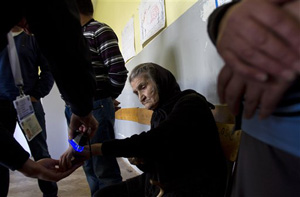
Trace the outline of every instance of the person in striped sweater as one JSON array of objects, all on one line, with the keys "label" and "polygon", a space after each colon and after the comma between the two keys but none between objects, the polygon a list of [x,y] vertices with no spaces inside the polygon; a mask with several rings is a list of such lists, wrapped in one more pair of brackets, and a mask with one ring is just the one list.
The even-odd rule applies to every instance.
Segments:
[{"label": "person in striped sweater", "polygon": [[[93,17],[93,5],[91,0],[77,0],[83,34],[87,41],[90,49],[91,61],[96,77],[96,92],[94,98],[94,105],[93,114],[99,122],[99,126],[97,131],[91,139],[91,143],[99,143],[105,140],[114,139],[114,131],[115,111],[118,107],[118,102],[116,99],[121,93],[125,85],[127,78],[127,71],[124,60],[120,51],[118,44],[118,39],[112,28],[105,24],[95,20]],[[91,194],[105,186],[123,181],[117,161],[115,157],[110,157],[96,156],[85,162],[83,166],[91,192]],[[70,107],[66,104],[65,113],[68,122],[72,113]],[[67,153],[61,156],[64,157],[69,155]]]}]

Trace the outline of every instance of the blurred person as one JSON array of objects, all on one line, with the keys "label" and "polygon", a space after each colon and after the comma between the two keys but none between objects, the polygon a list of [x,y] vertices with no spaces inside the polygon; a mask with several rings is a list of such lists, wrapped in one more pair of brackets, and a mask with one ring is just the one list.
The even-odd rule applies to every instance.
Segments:
[{"label": "blurred person", "polygon": [[225,64],[218,77],[218,94],[222,103],[227,103],[233,114],[243,113],[242,126],[243,131],[238,158],[232,185],[231,196],[236,197],[270,196],[274,197],[289,196],[300,196],[300,190],[298,186],[300,182],[300,149],[299,144],[300,126],[300,23],[299,0],[292,1],[286,0],[242,0],[226,4],[216,9],[209,18],[208,31],[210,36]]},{"label": "blurred person", "polygon": [[[19,26],[14,26],[11,31],[12,31],[19,59],[22,77],[25,85],[22,88],[25,94],[30,96],[32,105],[39,124],[42,130],[39,134],[33,136],[29,129],[24,130],[20,122],[18,122],[24,134],[33,157],[36,161],[45,158],[50,158],[46,139],[47,139],[45,120],[45,115],[42,104],[40,99],[48,95],[52,88],[54,83],[47,60],[42,54],[33,35],[30,35],[24,32],[23,28]],[[0,52],[0,105],[1,110],[0,122],[8,128],[14,134],[17,120],[17,113],[13,106],[13,102],[20,94],[19,90],[14,81],[14,77],[12,73],[9,59],[8,50],[6,48]],[[58,189],[56,183],[40,180],[38,180],[39,186],[44,196],[57,196]],[[8,191],[9,179],[9,169],[0,165],[0,176],[1,186],[1,191]]]},{"label": "blurred person", "polygon": [[[69,127],[69,134],[72,138],[75,130],[79,130],[86,133],[89,129],[91,137],[97,129],[98,123],[92,114],[93,102],[93,97],[95,89],[95,80],[86,43],[81,31],[78,11],[75,0],[54,0],[49,2],[20,0],[14,0],[1,3],[0,10],[0,17],[4,19],[2,25],[0,32],[0,50],[3,50],[7,43],[7,34],[13,26],[17,24],[24,16],[27,20],[30,31],[34,34],[42,52],[46,57],[50,64],[51,71],[60,92],[70,104],[73,113]],[[44,159],[40,162],[34,162],[29,159],[29,155],[16,141],[11,134],[9,130],[0,124],[0,142],[1,150],[0,164],[11,169],[17,169],[27,176],[38,178],[50,181],[57,181],[65,177],[75,170],[77,166],[65,172],[62,172],[54,167],[58,164],[58,160]],[[68,36],[57,32],[69,32],[73,32]],[[7,151],[6,147],[11,147]],[[15,157],[11,158],[12,153]]]}]

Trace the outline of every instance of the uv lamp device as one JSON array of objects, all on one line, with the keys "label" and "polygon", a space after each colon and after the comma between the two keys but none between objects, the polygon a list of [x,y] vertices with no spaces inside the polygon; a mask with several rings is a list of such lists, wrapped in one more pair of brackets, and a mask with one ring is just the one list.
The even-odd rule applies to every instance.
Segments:
[{"label": "uv lamp device", "polygon": [[68,140],[70,144],[73,148],[74,150],[78,152],[82,152],[84,148],[85,145],[87,145],[88,138],[87,135],[82,133],[77,132],[75,133],[79,133],[71,140]]}]

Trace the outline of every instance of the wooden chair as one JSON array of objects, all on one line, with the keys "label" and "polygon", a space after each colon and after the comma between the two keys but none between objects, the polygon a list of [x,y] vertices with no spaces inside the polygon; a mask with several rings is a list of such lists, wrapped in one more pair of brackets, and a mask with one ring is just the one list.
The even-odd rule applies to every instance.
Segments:
[{"label": "wooden chair", "polygon": [[221,145],[225,156],[227,160],[227,167],[228,171],[227,178],[227,182],[225,194],[225,197],[230,195],[232,181],[233,175],[234,170],[237,157],[240,143],[240,139],[242,131],[243,130],[236,130],[236,123],[235,116],[232,115],[226,105],[216,105],[214,110],[212,110],[218,129]]}]

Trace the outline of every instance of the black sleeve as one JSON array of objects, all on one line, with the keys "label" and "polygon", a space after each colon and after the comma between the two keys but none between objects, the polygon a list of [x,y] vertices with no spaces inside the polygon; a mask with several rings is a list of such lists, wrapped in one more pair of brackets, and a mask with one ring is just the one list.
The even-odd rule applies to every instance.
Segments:
[{"label": "black sleeve", "polygon": [[34,88],[33,88],[27,93],[31,96],[39,100],[39,99],[44,97],[49,94],[54,84],[54,80],[52,75],[51,72],[49,63],[42,53],[41,52],[38,45],[35,40],[34,36],[30,36],[31,39],[34,44],[34,48],[36,56],[37,61],[37,65],[35,66],[39,66],[40,71],[38,80],[36,82]]},{"label": "black sleeve", "polygon": [[24,163],[28,160],[29,156],[29,153],[25,151],[22,147],[15,139],[11,133],[7,131],[4,127],[0,125],[0,146],[1,150],[0,157],[0,164],[12,170],[18,169],[22,167]]},{"label": "black sleeve", "polygon": [[26,1],[27,3],[25,8],[26,16],[30,29],[34,34],[42,52],[50,63],[52,73],[58,88],[63,97],[70,105],[73,113],[80,116],[85,116],[92,110],[93,104],[93,100],[96,84],[95,78],[90,59],[89,49],[86,41],[83,35],[80,23],[78,9],[74,0],[51,0],[46,3],[42,1]]},{"label": "black sleeve", "polygon": [[221,6],[215,9],[209,17],[208,21],[208,25],[207,28],[209,36],[213,43],[214,44],[216,44],[217,37],[219,28],[219,24],[224,15],[229,8],[236,3],[236,1],[234,2],[228,3]]},{"label": "black sleeve", "polygon": [[[150,158],[155,160],[171,153],[182,155],[182,154],[189,155],[188,151],[190,147],[197,146],[199,149],[199,144],[209,147],[213,144],[207,145],[207,142],[200,143],[199,139],[208,139],[204,137],[211,134],[215,135],[217,130],[213,117],[206,101],[202,100],[201,97],[192,95],[193,96],[186,97],[177,102],[172,111],[168,116],[166,120],[162,122],[155,128],[153,128],[147,132],[143,132],[137,135],[137,134],[125,139],[107,141],[102,144],[102,149],[103,155],[108,155],[118,157],[137,157]],[[180,145],[180,150],[175,148]],[[204,132],[206,131],[216,131],[214,132]],[[197,132],[200,128],[201,132]]]}]

